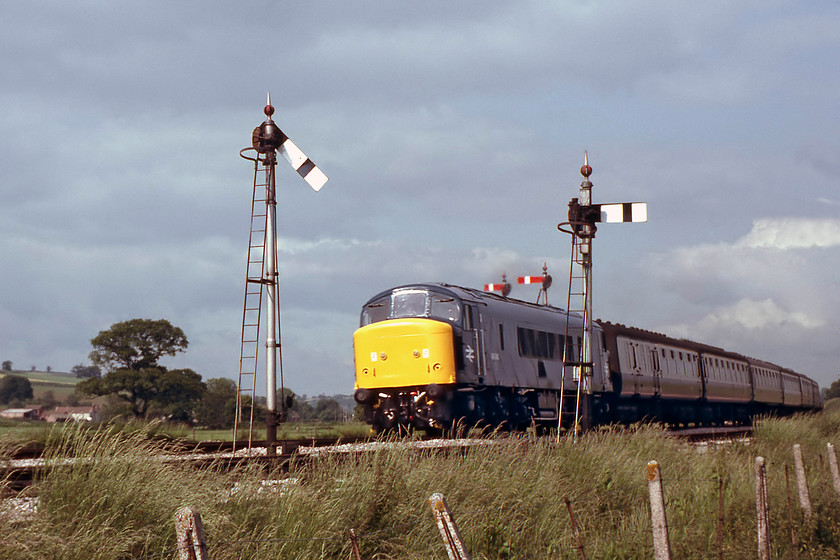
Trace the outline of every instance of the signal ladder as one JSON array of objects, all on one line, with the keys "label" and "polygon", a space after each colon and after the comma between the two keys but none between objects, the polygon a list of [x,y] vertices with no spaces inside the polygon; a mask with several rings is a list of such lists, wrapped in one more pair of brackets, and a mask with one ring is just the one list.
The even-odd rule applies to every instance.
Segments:
[{"label": "signal ladder", "polygon": [[[586,351],[591,343],[592,284],[591,277],[592,267],[591,252],[592,246],[591,237],[581,236],[582,232],[572,234],[572,243],[569,278],[569,288],[566,308],[567,312],[564,339],[564,363],[563,380],[558,415],[558,428],[561,429],[563,425],[572,426],[576,435],[581,412],[581,394],[585,396],[592,373],[591,352]],[[576,383],[576,390],[573,398],[567,397],[565,391],[565,366],[573,366],[573,378]],[[570,322],[573,315],[580,316],[582,320],[582,336],[575,337]],[[574,223],[572,228],[577,230]]]},{"label": "signal ladder", "polygon": [[[265,277],[265,241],[267,226],[267,201],[271,176],[271,165],[258,156],[253,158],[243,155],[247,159],[255,161],[255,167],[246,272],[246,279],[242,319],[241,340],[236,406],[234,421],[233,442],[235,449],[240,427],[246,422],[248,427],[248,449],[252,446],[257,371],[263,288],[267,281]],[[261,175],[265,177],[264,181],[259,180]]]}]

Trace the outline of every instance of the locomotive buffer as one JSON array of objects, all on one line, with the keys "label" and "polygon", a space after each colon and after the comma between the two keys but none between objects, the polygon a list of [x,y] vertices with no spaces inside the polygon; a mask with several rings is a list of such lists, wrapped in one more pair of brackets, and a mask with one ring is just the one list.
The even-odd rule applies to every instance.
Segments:
[{"label": "locomotive buffer", "polygon": [[[240,150],[240,156],[254,162],[254,175],[250,231],[246,270],[246,282],[242,322],[240,360],[233,436],[234,450],[240,425],[246,421],[244,412],[248,417],[248,449],[252,446],[258,348],[263,292],[266,296],[265,360],[266,364],[266,441],[268,456],[276,455],[276,426],[284,420],[291,403],[285,396],[283,379],[280,334],[276,237],[276,203],[275,170],[278,151],[307,183],[317,192],[329,180],[322,172],[277,126],[271,118],[274,112],[269,93],[264,112],[267,119],[252,132],[252,146]],[[279,409],[276,396],[278,370],[282,398]]]},{"label": "locomotive buffer", "polygon": [[562,427],[565,387],[565,366],[572,366],[576,385],[574,400],[574,435],[576,439],[579,429],[588,429],[590,416],[588,396],[591,392],[591,379],[593,374],[592,341],[592,244],[599,222],[647,222],[647,204],[637,202],[629,203],[591,204],[592,183],[589,179],[592,169],[588,162],[588,156],[585,151],[583,166],[579,169],[584,179],[580,186],[579,197],[571,200],[569,204],[568,221],[557,225],[559,230],[572,236],[565,340],[569,341],[569,314],[580,313],[583,322],[582,337],[578,346],[577,356],[569,355],[575,345],[564,343],[564,365],[558,414],[558,437]]}]

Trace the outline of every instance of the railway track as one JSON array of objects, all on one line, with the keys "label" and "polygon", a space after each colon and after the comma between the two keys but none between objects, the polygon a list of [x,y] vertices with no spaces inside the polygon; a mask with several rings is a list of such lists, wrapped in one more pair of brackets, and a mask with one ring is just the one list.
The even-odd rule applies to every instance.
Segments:
[{"label": "railway track", "polygon": [[[275,468],[287,468],[291,460],[295,457],[305,458],[319,449],[339,444],[354,445],[368,442],[370,438],[363,437],[286,439],[277,441],[276,454],[269,456],[265,441],[257,441],[248,446],[247,442],[237,442],[235,450],[232,442],[224,441],[175,442],[159,454],[157,459],[162,461],[183,462],[197,467],[201,467],[213,464],[231,468],[247,463],[256,463]],[[31,485],[36,476],[46,468],[55,469],[73,465],[75,461],[85,461],[85,458],[50,460],[44,458],[44,447],[22,447],[9,457],[0,458],[0,480],[6,480],[6,490],[14,493],[23,491]]]},{"label": "railway track", "polygon": [[[346,438],[312,438],[279,440],[275,455],[269,455],[264,441],[253,442],[251,446],[238,442],[235,450],[231,441],[209,441],[176,443],[156,458],[162,461],[182,462],[200,468],[211,464],[232,469],[247,463],[261,465],[268,469],[287,470],[293,460],[300,462],[330,454],[347,454],[365,452],[389,446],[412,446],[418,449],[450,449],[497,443],[493,438],[471,438],[449,439],[433,438],[413,440],[409,442],[395,441],[379,441],[366,437]],[[47,461],[43,456],[43,448],[21,448],[12,457],[0,459],[0,477],[6,481],[6,491],[14,494],[26,491],[31,485],[36,476],[46,468],[54,469],[72,465],[74,461],[84,461],[84,458],[65,459],[58,463]],[[724,426],[720,427],[686,428],[668,430],[667,434],[694,444],[722,442],[747,439],[752,435],[752,426]]]},{"label": "railway track", "polygon": [[671,429],[668,433],[680,438],[693,442],[714,441],[714,440],[737,439],[751,437],[753,432],[753,426],[723,426],[721,427],[709,427],[691,428]]}]

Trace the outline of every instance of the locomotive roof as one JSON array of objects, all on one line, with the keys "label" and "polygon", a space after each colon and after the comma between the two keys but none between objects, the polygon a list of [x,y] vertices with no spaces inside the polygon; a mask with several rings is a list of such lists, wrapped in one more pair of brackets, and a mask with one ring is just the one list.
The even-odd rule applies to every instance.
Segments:
[{"label": "locomotive roof", "polygon": [[[486,292],[472,288],[443,283],[417,283],[403,285],[384,290],[368,300],[365,305],[383,297],[395,291],[410,289],[429,289],[441,293],[446,293],[459,298],[487,303],[491,302],[516,305],[542,311],[549,311],[564,314],[567,312],[563,309],[549,305],[544,305],[508,297],[505,297],[492,292]],[[577,313],[569,314],[574,317],[579,317]]]}]

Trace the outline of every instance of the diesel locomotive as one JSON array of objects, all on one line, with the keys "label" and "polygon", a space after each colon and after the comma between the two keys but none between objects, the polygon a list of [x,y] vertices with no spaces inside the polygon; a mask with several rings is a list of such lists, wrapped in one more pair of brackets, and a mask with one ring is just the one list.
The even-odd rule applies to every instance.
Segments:
[{"label": "diesel locomotive", "polygon": [[576,361],[583,339],[583,318],[555,307],[534,304],[478,290],[439,283],[397,286],[373,297],[362,307],[360,328],[354,332],[355,400],[363,406],[366,420],[378,430],[404,426],[433,431],[449,428],[456,422],[483,423],[521,429],[531,425],[556,427],[562,415],[562,427],[571,427],[577,410],[583,427],[612,422],[629,423],[649,419],[671,424],[718,425],[726,423],[747,423],[756,414],[783,414],[820,409],[823,405],[818,385],[808,377],[778,366],[711,346],[608,322],[594,322],[590,362],[583,367]]}]

